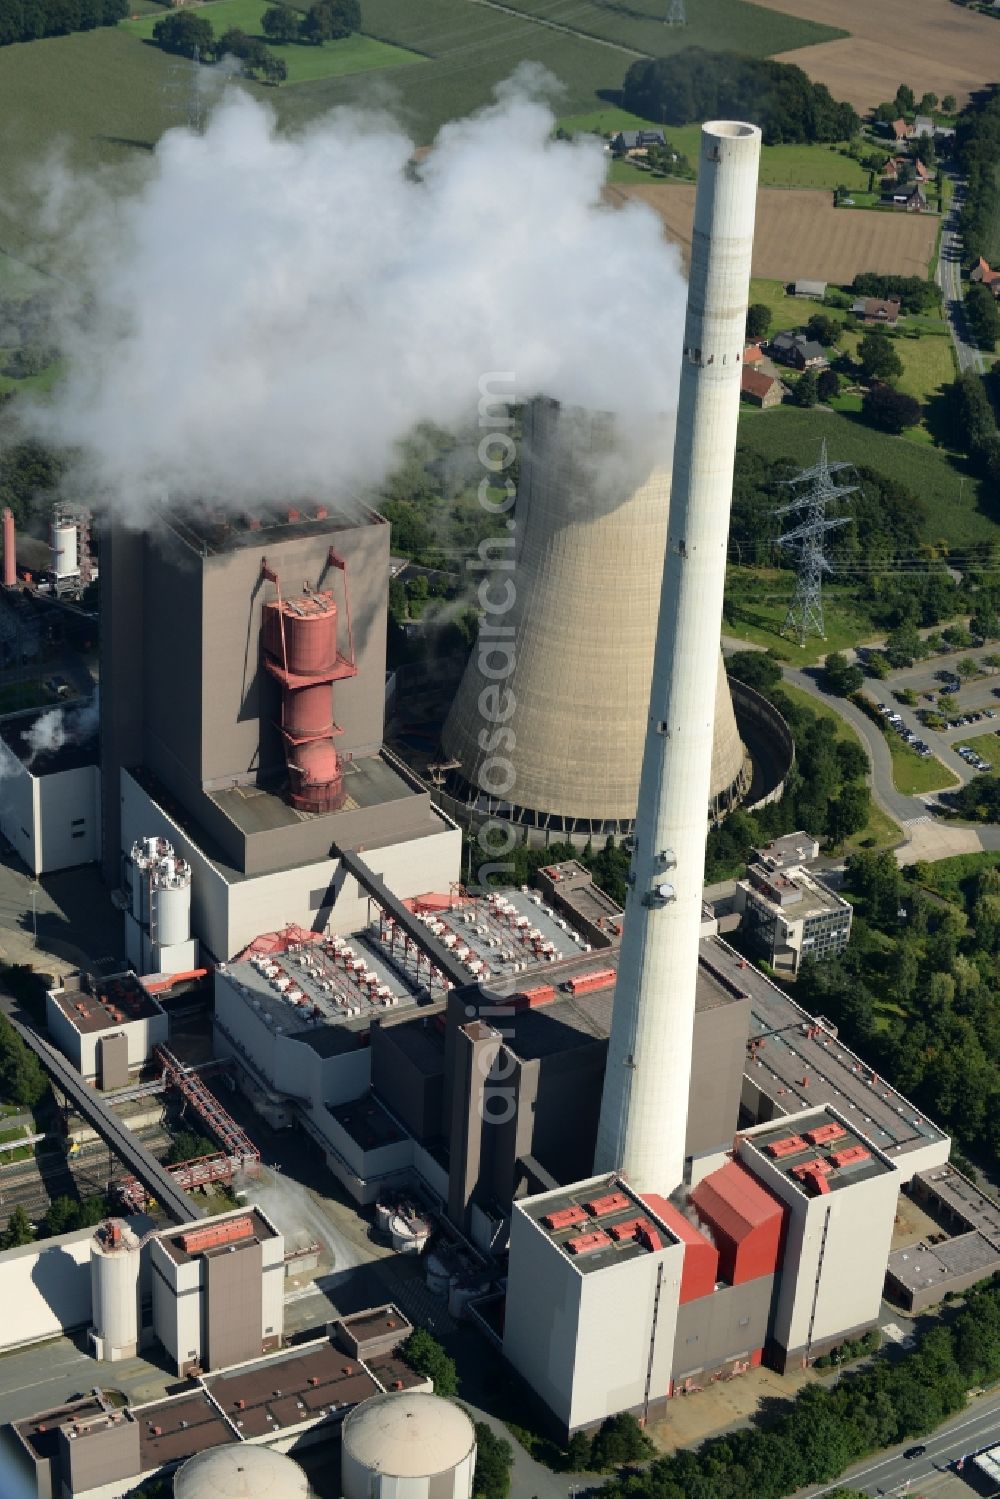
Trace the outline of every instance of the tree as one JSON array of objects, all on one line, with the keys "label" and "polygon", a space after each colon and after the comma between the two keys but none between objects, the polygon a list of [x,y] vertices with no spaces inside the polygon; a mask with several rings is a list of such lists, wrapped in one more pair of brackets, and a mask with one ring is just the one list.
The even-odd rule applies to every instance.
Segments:
[{"label": "tree", "polygon": [[510,1444],[506,1439],[498,1437],[486,1422],[475,1422],[476,1456],[473,1490],[474,1499],[506,1499],[510,1491],[513,1451]]},{"label": "tree", "polygon": [[822,312],[816,312],[809,319],[806,326],[810,336],[818,342],[829,347],[836,343],[841,331],[841,325],[837,320]]},{"label": "tree", "polygon": [[766,337],[772,321],[772,315],[771,310],[767,304],[755,303],[749,306],[747,315],[746,330],[747,339],[762,339]]},{"label": "tree", "polygon": [[899,115],[913,112],[915,105],[915,98],[913,90],[908,85],[902,84],[898,87],[894,100],[894,105]]},{"label": "tree", "polygon": [[817,379],[817,393],[819,401],[826,403],[838,395],[840,383],[839,378],[834,370],[828,368],[819,372]]},{"label": "tree", "polygon": [[208,20],[189,11],[180,10],[158,20],[153,27],[153,39],[160,48],[168,53],[193,58],[196,48],[202,58],[215,56],[215,35],[212,25]]},{"label": "tree", "polygon": [[921,114],[932,115],[937,108],[939,102],[938,97],[934,92],[926,92],[921,97],[918,109]]},{"label": "tree", "polygon": [[261,27],[265,35],[274,43],[289,43],[297,40],[299,36],[300,15],[287,4],[279,4],[265,9],[261,21]]},{"label": "tree", "polygon": [[591,1466],[591,1438],[581,1431],[575,1433],[570,1439],[566,1451],[566,1464],[567,1470],[573,1473],[583,1472]]},{"label": "tree", "polygon": [[847,782],[863,779],[868,773],[869,765],[867,753],[861,743],[853,739],[837,741],[837,755],[843,780]]},{"label": "tree", "polygon": [[938,698],[938,708],[945,718],[953,718],[959,711],[957,699],[953,696],[949,694],[940,694]]},{"label": "tree", "polygon": [[303,38],[317,45],[322,45],[325,41],[344,39],[360,29],[361,19],[359,0],[315,0],[302,23],[300,33]]},{"label": "tree", "polygon": [[653,1447],[640,1428],[634,1416],[626,1411],[605,1419],[592,1441],[591,1468],[595,1471],[604,1471],[632,1462],[640,1460],[651,1453]]},{"label": "tree", "polygon": [[215,1152],[216,1146],[209,1140],[196,1131],[181,1131],[174,1137],[166,1158],[167,1164],[177,1164],[206,1156]]},{"label": "tree", "polygon": [[265,54],[261,61],[261,71],[265,82],[271,85],[276,86],[287,79],[288,70],[286,61],[282,58],[277,57],[270,49],[265,49]]},{"label": "tree", "polygon": [[860,690],[864,681],[864,675],[860,666],[855,663],[849,663],[843,653],[833,652],[826,656],[824,668],[824,684],[829,691],[841,697],[846,697]]},{"label": "tree", "polygon": [[11,1023],[5,1016],[0,1016],[0,1103],[10,1103],[29,1108],[35,1107],[44,1095],[48,1086],[47,1080],[38,1060]]},{"label": "tree", "polygon": [[818,401],[818,376],[815,370],[807,369],[800,376],[793,389],[793,399],[796,405],[806,408],[814,407]]},{"label": "tree", "polygon": [[871,329],[863,335],[859,345],[858,357],[863,375],[869,380],[885,382],[899,377],[903,371],[902,362],[887,335],[881,329]]},{"label": "tree", "polygon": [[34,1237],[34,1232],[30,1221],[22,1204],[16,1204],[8,1220],[6,1227],[0,1235],[0,1249],[5,1250],[22,1246],[31,1242]]},{"label": "tree", "polygon": [[911,622],[904,622],[890,632],[886,640],[886,657],[891,667],[895,669],[912,666],[915,660],[922,657],[924,653],[924,646],[916,626]]},{"label": "tree", "polygon": [[726,659],[726,669],[729,675],[757,691],[765,694],[779,683],[782,677],[782,669],[780,663],[767,651],[737,651]]},{"label": "tree", "polygon": [[956,97],[950,94],[946,94],[941,101],[941,107],[944,113],[950,115],[954,113],[956,108]]},{"label": "tree", "polygon": [[871,798],[868,786],[858,782],[843,787],[838,796],[830,802],[828,829],[831,839],[837,844],[866,827],[871,813]]},{"label": "tree", "polygon": [[957,669],[960,676],[964,678],[969,679],[979,674],[979,666],[975,659],[971,657],[964,657],[957,663]]},{"label": "tree", "polygon": [[974,283],[967,289],[964,300],[966,322],[971,335],[980,348],[994,350],[1000,337],[1000,308],[989,287]]},{"label": "tree", "polygon": [[433,1381],[435,1393],[445,1398],[455,1396],[458,1392],[458,1377],[454,1361],[446,1352],[442,1345],[425,1328],[416,1328],[405,1345],[406,1360],[416,1372],[424,1375]]},{"label": "tree", "polygon": [[871,425],[896,435],[920,422],[922,410],[921,405],[915,398],[895,390],[889,385],[875,384],[866,393],[862,402],[862,414]]}]

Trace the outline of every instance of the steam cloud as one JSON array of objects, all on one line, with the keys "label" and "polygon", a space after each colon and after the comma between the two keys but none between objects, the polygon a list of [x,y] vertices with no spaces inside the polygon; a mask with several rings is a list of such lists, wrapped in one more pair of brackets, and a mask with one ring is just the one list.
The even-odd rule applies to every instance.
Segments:
[{"label": "steam cloud", "polygon": [[414,170],[412,140],[387,116],[339,109],[296,137],[278,135],[271,112],[242,93],[227,94],[201,136],[178,129],[165,134],[137,191],[110,209],[94,182],[63,181],[53,201],[83,277],[82,315],[61,332],[68,373],[30,417],[40,434],[84,449],[86,482],[141,522],[162,499],[232,507],[321,496],[343,501],[378,484],[396,464],[399,442],[421,421],[455,431],[476,414],[482,376],[513,371],[519,400],[541,392],[562,401],[647,417],[674,407],[685,290],[678,253],[665,243],[655,213],[639,204],[613,210],[601,201],[606,161],[600,141],[553,141],[553,115],[521,78],[478,115],[444,127],[431,151]]},{"label": "steam cloud", "polygon": [[80,707],[70,709],[54,708],[41,715],[26,733],[25,740],[28,756],[27,763],[29,768],[40,754],[58,751],[66,744],[81,742],[97,731],[99,720],[99,708],[98,699],[96,695]]}]

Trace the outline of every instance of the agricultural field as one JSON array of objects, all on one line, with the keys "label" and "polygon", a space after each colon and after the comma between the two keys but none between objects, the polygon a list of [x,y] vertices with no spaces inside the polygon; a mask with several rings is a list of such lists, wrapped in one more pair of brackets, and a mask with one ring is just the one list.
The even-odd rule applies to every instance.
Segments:
[{"label": "agricultural field", "polygon": [[[839,284],[851,282],[862,271],[926,276],[937,238],[938,219],[904,214],[863,213],[834,209],[829,192],[801,190],[794,193],[766,187],[759,194],[753,265],[754,276],[786,283],[799,278],[816,278]],[[686,260],[689,254],[695,189],[693,184],[647,184],[609,189],[611,196],[620,200],[638,198],[656,209],[670,238],[680,245]]]},{"label": "agricultural field", "polygon": [[628,3],[602,3],[598,0],[576,0],[568,7],[564,0],[503,0],[507,7],[529,16],[630,49],[637,55],[664,56],[687,47],[718,49],[760,57],[845,37],[848,33],[835,21],[820,25],[808,17],[785,14],[744,0],[694,0],[687,8],[687,24],[681,28],[664,26],[664,7],[659,0],[632,0]]},{"label": "agricultural field", "polygon": [[927,90],[942,96],[953,94],[962,105],[971,93],[996,79],[997,21],[944,0],[925,0],[917,7],[908,0],[827,0],[760,0],[761,4],[783,14],[846,28],[851,37],[782,53],[780,60],[798,64],[812,79],[826,84],[835,98],[848,100],[861,111],[893,97],[900,81],[911,85],[918,97]]},{"label": "agricultural field", "polygon": [[[218,38],[229,28],[237,28],[265,42],[288,65],[287,83],[294,84],[329,77],[338,77],[425,62],[421,55],[361,34],[318,46],[302,43],[277,44],[269,40],[261,29],[260,20],[269,0],[211,0],[198,8],[199,16],[209,21]],[[122,28],[152,45],[153,30],[163,11],[122,23]]]},{"label": "agricultural field", "polygon": [[802,410],[786,406],[765,412],[744,409],[741,414],[740,443],[773,457],[786,457],[801,463],[814,462],[821,440],[826,437],[830,459],[856,463],[893,478],[921,497],[928,511],[925,533],[927,542],[959,548],[976,541],[996,541],[996,525],[988,510],[989,499],[966,470],[938,448],[919,445],[875,431],[850,414],[818,410]]}]

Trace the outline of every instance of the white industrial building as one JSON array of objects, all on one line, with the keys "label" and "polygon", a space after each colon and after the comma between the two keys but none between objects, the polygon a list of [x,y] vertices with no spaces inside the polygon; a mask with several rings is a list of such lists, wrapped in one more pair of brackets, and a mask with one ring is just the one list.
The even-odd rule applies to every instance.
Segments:
[{"label": "white industrial building", "polygon": [[137,1071],[150,1059],[156,1046],[168,1040],[169,1020],[161,1005],[132,974],[120,974],[96,981],[77,973],[64,977],[61,986],[46,993],[46,1024],[51,1040],[85,1078],[105,1091],[127,1086],[130,1074]]},{"label": "white industrial building", "polygon": [[748,938],[779,974],[796,976],[804,959],[810,957],[819,960],[841,953],[848,945],[852,925],[853,909],[850,903],[799,865],[783,865],[779,857],[766,857],[749,866],[746,878],[737,882],[733,903],[734,909],[741,914],[741,925]]},{"label": "white industrial building", "polygon": [[[191,918],[193,932],[214,957],[225,960],[243,949],[260,933],[290,924],[311,928],[322,911],[322,924],[344,934],[364,928],[370,918],[368,898],[352,877],[341,872],[338,858],[302,862],[292,867],[256,873],[241,872],[205,851],[175,817],[125,770],[121,773],[121,824],[124,849],[151,836],[164,838],[191,869]],[[430,808],[426,830],[418,838],[409,833],[398,840],[365,844],[364,861],[402,898],[429,889],[447,889],[461,874],[461,832],[457,825],[436,808]]]},{"label": "white industrial building", "polygon": [[668,1397],[685,1247],[661,1218],[617,1176],[605,1175],[513,1204],[503,1347],[506,1357],[549,1408],[565,1432],[599,1423],[610,1413],[628,1409],[643,1418]]},{"label": "white industrial building", "polygon": [[61,707],[13,715],[0,722],[0,831],[35,877],[99,860],[101,835],[100,788],[96,724],[63,739],[65,722],[88,723],[80,709]]}]

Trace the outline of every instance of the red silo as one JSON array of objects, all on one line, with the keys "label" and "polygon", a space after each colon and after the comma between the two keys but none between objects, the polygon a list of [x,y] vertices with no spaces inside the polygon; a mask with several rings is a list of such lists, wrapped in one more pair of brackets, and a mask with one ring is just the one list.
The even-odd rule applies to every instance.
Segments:
[{"label": "red silo", "polygon": [[10,507],[5,507],[3,513],[3,585],[8,588],[16,586],[16,533],[14,517]]},{"label": "red silo", "polygon": [[[341,731],[333,719],[332,682],[358,674],[351,642],[349,659],[338,651],[338,608],[331,592],[307,590],[298,596],[266,602],[263,612],[264,666],[282,685],[281,729],[285,744],[290,800],[300,810],[318,813],[336,810],[344,801],[343,770],[332,739]],[[347,633],[350,639],[350,619],[345,566],[331,551],[330,562],[344,572]],[[277,584],[277,578],[264,565],[264,574]]]}]

